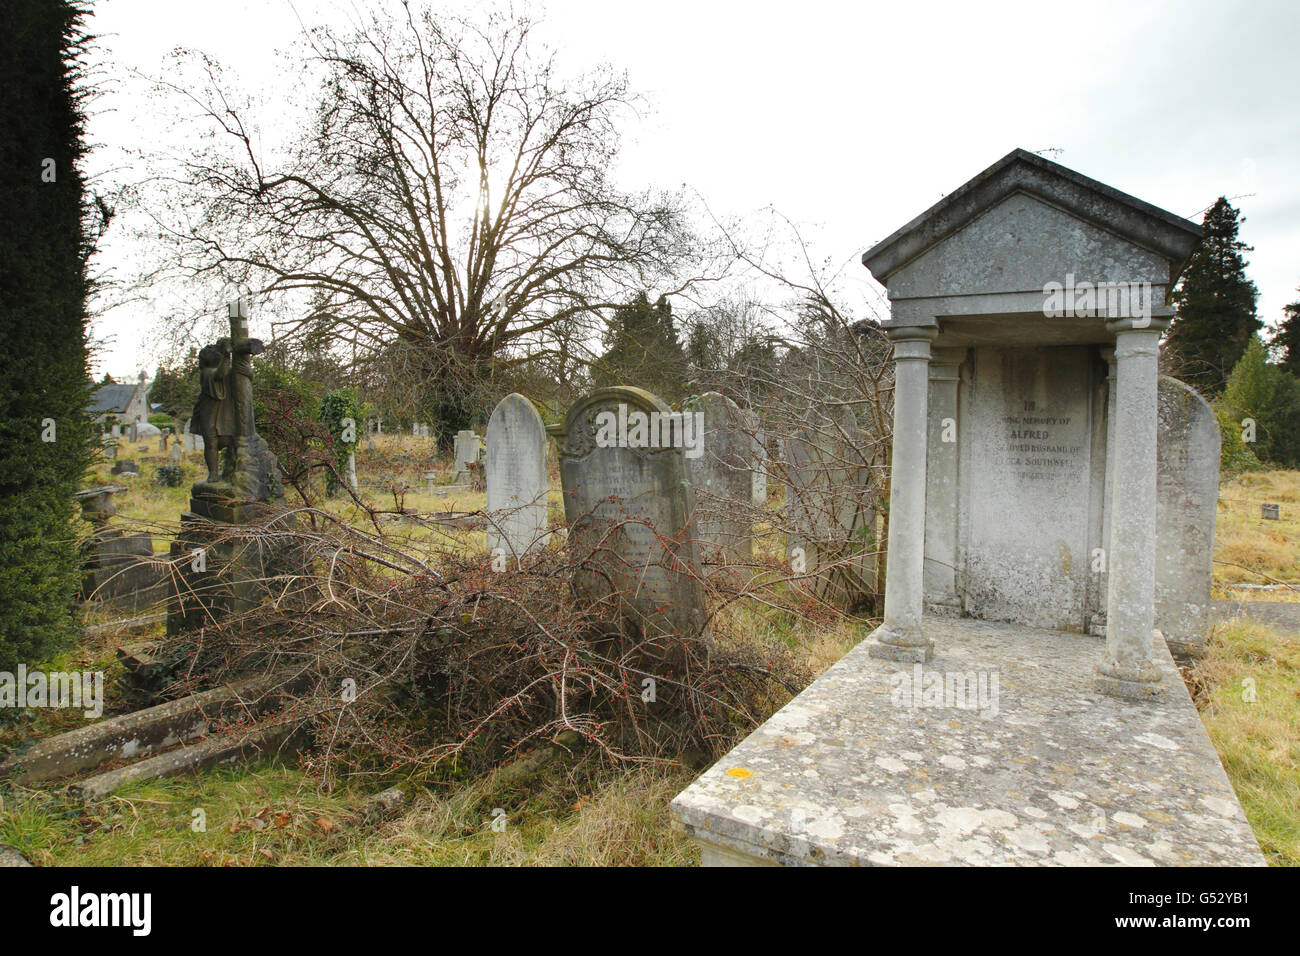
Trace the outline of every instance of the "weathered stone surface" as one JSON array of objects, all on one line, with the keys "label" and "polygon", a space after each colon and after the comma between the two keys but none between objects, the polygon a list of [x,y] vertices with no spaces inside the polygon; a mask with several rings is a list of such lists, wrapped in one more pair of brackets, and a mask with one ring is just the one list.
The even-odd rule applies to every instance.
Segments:
[{"label": "weathered stone surface", "polygon": [[116,513],[116,509],[111,498],[116,492],[125,490],[122,486],[108,485],[83,490],[75,493],[74,498],[80,503],[83,518],[94,525],[100,526]]},{"label": "weathered stone surface", "polygon": [[167,571],[162,560],[155,557],[150,533],[101,528],[87,541],[80,594],[81,600],[100,602],[124,610],[139,610],[164,601],[168,597]]},{"label": "weathered stone surface", "polygon": [[498,403],[489,420],[486,436],[486,484],[489,552],[501,551],[515,561],[530,551],[543,546],[547,525],[547,481],[545,460],[547,441],[544,423],[530,400],[517,393],[506,396]]},{"label": "weathered stone surface", "polygon": [[974,617],[1076,631],[1085,630],[1092,548],[1100,547],[1100,515],[1092,512],[1091,482],[1104,480],[1103,468],[1092,461],[1091,395],[1101,377],[1095,355],[1086,347],[1015,349],[992,347],[971,350],[969,378],[959,429],[961,476],[967,486],[959,501],[965,588],[964,611]]},{"label": "weathered stone surface", "polygon": [[236,762],[272,757],[288,748],[297,728],[296,724],[274,721],[224,737],[210,737],[79,781],[73,789],[85,800],[101,799],[129,783],[170,777]]},{"label": "weathered stone surface", "polygon": [[468,480],[468,465],[479,461],[481,447],[481,437],[471,430],[461,430],[455,436],[453,446],[453,464],[455,472],[453,482]]},{"label": "weathered stone surface", "polygon": [[[862,643],[673,800],[673,813],[705,850],[705,862],[752,861],[799,865],[1263,865],[1258,845],[1168,652],[1161,644],[1156,655],[1164,676],[1156,698],[1140,702],[1115,700],[1091,690],[1092,667],[1102,648],[1098,639],[1024,626],[928,618],[925,627],[935,640],[936,656],[928,665],[901,664],[873,659]],[[918,666],[922,692],[928,675],[942,675],[953,692],[938,706],[914,698]],[[962,709],[956,677],[985,691]]]},{"label": "weathered stone surface", "polygon": [[0,846],[0,867],[29,867],[32,865],[28,860],[15,850],[5,846]]},{"label": "weathered stone surface", "polygon": [[647,640],[646,653],[669,661],[677,657],[683,642],[702,636],[705,621],[704,602],[695,532],[690,520],[694,510],[693,493],[687,480],[681,447],[649,442],[647,433],[634,434],[627,428],[629,442],[601,445],[603,429],[611,421],[640,421],[632,415],[643,415],[657,427],[673,413],[660,399],[643,390],[625,387],[599,389],[572,405],[566,417],[561,466],[566,518],[575,555],[585,566],[573,576],[574,592],[590,600],[612,600],[622,617],[624,628],[633,640]]},{"label": "weathered stone surface", "polygon": [[269,539],[241,540],[230,526],[258,524],[280,511],[284,499],[277,458],[254,427],[251,358],[265,350],[260,340],[249,338],[247,304],[241,300],[228,305],[230,336],[200,350],[200,394],[192,418],[196,431],[209,439],[202,446],[208,475],[193,485],[189,511],[181,515],[181,530],[170,546],[173,588],[167,630],[170,637],[228,614],[252,607],[266,594],[264,581],[275,572],[281,553]]},{"label": "weathered stone surface", "polygon": [[1217,417],[1207,402],[1186,384],[1169,377],[1160,378],[1158,395],[1155,622],[1174,651],[1197,653],[1208,639],[1214,540],[1220,465],[1220,435]]},{"label": "weathered stone surface", "polygon": [[211,722],[260,713],[281,702],[288,675],[253,678],[232,686],[222,687],[120,716],[105,719],[74,730],[38,741],[25,751],[0,762],[0,779],[10,778],[25,785],[72,775],[116,759],[129,758],[166,748],[206,733]]},{"label": "weathered stone surface", "polygon": [[717,392],[708,392],[683,406],[683,412],[702,414],[701,440],[698,448],[685,450],[684,457],[687,478],[693,487],[695,502],[695,525],[701,560],[706,564],[746,563],[752,559],[752,529],[755,465],[752,433],[747,429],[744,413],[731,399]]}]

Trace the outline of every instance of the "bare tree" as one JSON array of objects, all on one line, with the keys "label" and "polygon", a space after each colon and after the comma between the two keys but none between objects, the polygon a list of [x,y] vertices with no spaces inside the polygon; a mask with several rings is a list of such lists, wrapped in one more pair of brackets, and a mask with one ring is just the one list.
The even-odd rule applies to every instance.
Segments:
[{"label": "bare tree", "polygon": [[893,376],[888,343],[867,290],[855,288],[846,266],[816,260],[798,227],[773,212],[757,231],[765,238],[759,242],[719,223],[730,253],[750,277],[751,288],[696,314],[689,324],[693,375],[698,388],[719,390],[753,412],[756,431],[768,453],[771,471],[780,481],[763,516],[767,535],[783,538],[786,562],[805,577],[799,584],[813,601],[842,608],[877,607],[883,594],[892,426]]},{"label": "bare tree", "polygon": [[450,393],[471,387],[485,369],[551,357],[562,372],[573,362],[564,352],[574,329],[643,287],[675,293],[692,284],[681,277],[696,253],[679,196],[621,192],[608,174],[619,147],[618,120],[635,104],[625,77],[605,67],[566,83],[549,53],[538,52],[528,17],[494,14],[469,22],[404,3],[402,12],[385,11],[345,36],[325,26],[308,31],[304,65],[318,67],[324,81],[306,132],[283,156],[264,156],[255,124],[212,62],[199,57],[204,91],[176,77],[159,85],[195,105],[214,134],[210,146],[134,190],[157,232],[169,240],[168,257],[145,281],[167,276],[217,285],[233,283],[282,302],[275,335],[291,338],[329,331],[331,346],[347,364],[397,363],[421,381],[434,380]]}]

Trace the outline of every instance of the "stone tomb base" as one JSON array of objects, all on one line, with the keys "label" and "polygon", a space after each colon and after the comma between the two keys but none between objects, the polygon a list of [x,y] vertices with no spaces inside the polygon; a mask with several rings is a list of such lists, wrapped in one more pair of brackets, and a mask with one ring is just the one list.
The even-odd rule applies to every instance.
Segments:
[{"label": "stone tomb base", "polygon": [[677,797],[671,805],[677,821],[702,847],[704,865],[1264,865],[1263,856],[1167,649],[1159,640],[1153,655],[1164,672],[1158,697],[1137,704],[1092,693],[1092,677],[1105,642],[1073,633],[978,621],[926,619],[927,632],[935,642],[935,658],[925,665],[901,664],[870,658],[865,640]]}]

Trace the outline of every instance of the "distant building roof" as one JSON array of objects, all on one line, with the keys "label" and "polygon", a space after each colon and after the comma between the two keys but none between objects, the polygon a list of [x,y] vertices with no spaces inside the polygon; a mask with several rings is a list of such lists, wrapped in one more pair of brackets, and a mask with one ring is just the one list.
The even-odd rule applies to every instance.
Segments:
[{"label": "distant building roof", "polygon": [[124,414],[138,386],[138,383],[121,384],[112,383],[97,387],[93,393],[89,409],[91,415],[112,414]]}]

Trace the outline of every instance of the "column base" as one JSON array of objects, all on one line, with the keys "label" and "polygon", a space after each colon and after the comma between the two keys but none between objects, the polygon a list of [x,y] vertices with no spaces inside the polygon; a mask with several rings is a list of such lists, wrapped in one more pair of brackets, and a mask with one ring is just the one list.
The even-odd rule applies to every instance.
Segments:
[{"label": "column base", "polygon": [[909,663],[927,663],[933,659],[933,643],[924,635],[919,626],[913,630],[906,631],[888,623],[884,623],[874,630],[868,639],[872,641],[868,651],[870,658]]},{"label": "column base", "polygon": [[1146,660],[1130,664],[1120,664],[1108,658],[1098,664],[1094,675],[1093,690],[1109,696],[1130,699],[1148,699],[1159,695],[1161,677],[1159,668],[1153,661]]}]

